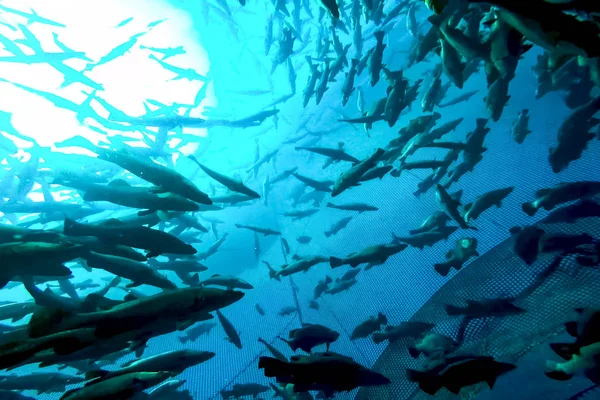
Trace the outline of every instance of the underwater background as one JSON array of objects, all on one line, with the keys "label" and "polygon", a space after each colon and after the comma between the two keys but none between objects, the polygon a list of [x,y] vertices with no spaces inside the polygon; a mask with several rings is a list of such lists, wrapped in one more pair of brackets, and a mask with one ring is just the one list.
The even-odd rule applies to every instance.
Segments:
[{"label": "underwater background", "polygon": [[[556,144],[558,128],[572,112],[564,103],[565,92],[558,89],[536,100],[537,79],[534,68],[543,50],[535,46],[521,57],[509,90],[510,97],[498,121],[489,120],[484,157],[474,170],[453,184],[451,191],[463,190],[463,205],[492,190],[514,186],[514,191],[497,207],[490,208],[474,223],[478,230],[460,231],[429,248],[408,248],[379,265],[357,274],[356,284],[341,293],[321,295],[318,310],[309,307],[315,285],[328,274],[334,281],[350,268],[332,268],[326,263],[278,281],[270,278],[264,261],[279,270],[295,254],[343,257],[370,246],[388,242],[419,226],[438,206],[434,188],[417,198],[413,193],[431,171],[413,170],[361,183],[333,201],[329,193],[309,198],[304,184],[292,176],[264,191],[264,182],[293,167],[303,176],[333,181],[352,165],[342,161],[323,169],[324,157],[294,149],[298,146],[339,147],[360,160],[385,147],[409,121],[424,114],[419,103],[423,92],[431,83],[439,57],[433,52],[423,61],[407,67],[407,56],[413,39],[406,27],[406,14],[399,15],[386,30],[383,64],[391,71],[402,70],[410,83],[423,78],[419,98],[404,110],[394,128],[377,121],[367,135],[362,125],[338,121],[361,115],[355,90],[345,108],[341,104],[342,73],[329,87],[318,106],[312,99],[304,108],[302,90],[311,73],[304,56],[315,53],[321,25],[328,25],[328,16],[318,21],[318,3],[309,5],[314,15],[301,11],[302,40],[297,40],[290,63],[297,76],[291,86],[287,64],[281,64],[271,73],[273,54],[265,56],[265,28],[275,9],[270,1],[250,0],[243,6],[236,1],[88,1],[60,0],[53,2],[22,0],[0,3],[0,32],[5,49],[0,56],[0,131],[18,150],[1,145],[3,203],[48,200],[40,183],[56,169],[74,170],[96,162],[93,145],[118,150],[125,148],[152,148],[154,140],[143,132],[157,132],[155,127],[132,128],[112,121],[117,114],[139,119],[152,110],[165,108],[182,115],[188,104],[189,118],[236,120],[267,110],[280,110],[253,127],[175,127],[156,161],[189,178],[202,191],[213,194],[215,185],[187,155],[225,175],[236,176],[262,196],[258,200],[224,206],[223,210],[198,212],[198,221],[209,229],[194,246],[200,253],[226,234],[226,239],[215,254],[201,262],[209,268],[200,274],[201,281],[215,274],[236,276],[252,284],[243,299],[221,310],[239,333],[243,349],[233,347],[215,318],[216,327],[195,341],[182,344],[180,331],[150,339],[144,357],[184,348],[214,352],[217,356],[176,376],[195,399],[217,399],[234,384],[255,383],[266,385],[276,382],[257,368],[258,357],[270,354],[257,339],[262,338],[289,357],[294,353],[278,338],[306,322],[325,325],[341,334],[330,348],[371,369],[388,346],[388,341],[376,345],[371,339],[349,340],[353,329],[368,317],[383,313],[391,326],[409,320],[449,279],[459,279],[462,271],[442,277],[432,268],[463,237],[476,238],[480,256],[509,240],[511,227],[531,225],[546,217],[546,210],[531,218],[521,210],[521,204],[535,198],[535,191],[565,182],[600,181],[600,140],[591,140],[581,157],[556,174],[548,162],[548,149]],[[539,344],[517,363],[517,369],[500,378],[492,392],[485,388],[478,399],[529,398],[565,399],[594,384],[581,375],[567,383],[550,380],[543,373],[545,361],[554,357],[545,344]],[[56,38],[96,62],[121,43],[134,42],[124,54],[85,73],[100,87],[76,82],[64,86],[63,74],[47,63],[3,63],[1,57],[11,55],[4,39],[17,43],[38,40],[46,52],[59,52]],[[436,126],[463,117],[457,129],[444,136],[444,141],[461,142],[476,126],[476,118],[490,118],[484,99],[487,94],[486,76],[482,68],[460,88],[449,87],[446,101],[468,91],[477,91],[470,100],[434,110],[442,114]],[[164,48],[182,46],[186,52],[164,60],[200,74],[201,80],[173,79],[173,73],[148,56],[155,53],[143,47]],[[385,95],[386,80],[371,88],[366,70],[354,80],[368,106]],[[512,138],[513,123],[523,109],[529,109],[531,132],[521,145]],[[89,280],[102,285],[114,275],[98,269],[73,268],[73,283]],[[352,212],[325,207],[329,201],[367,203],[378,208],[377,212]],[[52,184],[51,193],[55,202],[84,203],[79,192]],[[27,21],[1,7],[30,10],[65,27]],[[0,300],[22,302],[32,299],[22,285],[0,290]],[[80,220],[91,223],[132,214],[129,210],[110,206],[106,211]],[[423,2],[414,1],[419,32],[428,32],[430,12]],[[510,276],[497,276],[497,297],[516,296]],[[336,394],[335,398],[405,398],[401,391],[358,396],[354,391]],[[446,150],[432,148],[420,150],[411,160],[443,159]],[[22,224],[38,215],[5,213],[2,224]],[[236,224],[265,227],[282,233],[268,236],[236,228]],[[373,22],[363,25],[364,49],[375,46]],[[298,220],[282,215],[290,210],[316,208],[320,211]],[[334,222],[352,215],[349,224],[335,235],[324,236]],[[29,224],[30,229],[61,230],[63,221]],[[21,393],[39,399],[60,399],[63,393],[37,393],[33,390]],[[9,372],[21,375],[42,371],[34,363]],[[90,61],[72,58],[67,65],[82,71]],[[353,44],[352,32],[337,31],[342,44]],[[272,152],[273,156],[253,173],[255,160]],[[114,287],[106,297],[121,300],[126,293]],[[159,289],[145,285],[135,289],[147,295],[158,293]],[[457,293],[446,302],[456,303],[469,298],[468,293]],[[300,310],[281,317],[280,309],[299,304]],[[590,219],[588,233],[599,232],[598,217]],[[24,175],[34,181],[28,191],[22,192]],[[120,169],[109,172],[113,179],[127,177]],[[135,358],[132,352],[107,369]],[[180,279],[169,271],[165,275],[180,287]],[[27,324],[29,316],[17,322],[2,321],[7,325]],[[289,242],[289,253],[282,250],[281,237]],[[385,1],[384,10],[392,9],[397,3]],[[54,365],[43,369],[44,373],[59,371]],[[478,334],[494,328],[483,323]],[[82,297],[98,288],[77,291]],[[255,303],[266,311],[263,317],[256,311]],[[299,243],[300,236],[310,237],[310,243]],[[74,374],[78,371],[68,367],[60,372]],[[258,396],[271,399],[273,390]],[[398,360],[397,370],[409,367]],[[276,27],[275,41],[282,31]]]}]

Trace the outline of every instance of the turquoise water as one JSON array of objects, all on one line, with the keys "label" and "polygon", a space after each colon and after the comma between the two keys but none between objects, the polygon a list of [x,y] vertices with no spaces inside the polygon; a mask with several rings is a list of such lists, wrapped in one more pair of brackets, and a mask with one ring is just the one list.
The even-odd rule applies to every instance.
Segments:
[{"label": "turquoise water", "polygon": [[[0,145],[2,164],[2,196],[4,203],[51,200],[43,192],[48,186],[54,201],[83,203],[79,192],[49,183],[57,171],[93,170],[110,180],[131,178],[131,174],[109,163],[95,167],[94,146],[116,149],[132,147],[130,154],[146,156],[139,149],[153,149],[152,159],[188,177],[198,188],[212,196],[224,194],[223,186],[213,181],[185,156],[194,155],[202,164],[225,175],[239,178],[263,198],[193,215],[208,230],[194,246],[201,254],[226,233],[226,239],[216,253],[202,262],[209,270],[200,274],[200,281],[216,274],[237,276],[253,285],[242,300],[221,310],[239,332],[242,350],[229,343],[220,324],[194,342],[181,343],[178,332],[151,339],[143,356],[183,349],[211,351],[217,356],[178,375],[195,399],[221,398],[220,391],[239,383],[276,383],[257,368],[258,356],[269,355],[257,338],[263,338],[289,357],[293,353],[278,337],[306,322],[322,324],[341,333],[330,350],[349,356],[366,367],[372,367],[388,344],[376,344],[370,339],[349,340],[353,328],[373,314],[384,313],[391,325],[409,319],[449,278],[439,276],[432,268],[461,237],[476,237],[480,255],[509,238],[509,228],[533,223],[547,215],[544,211],[531,218],[521,211],[521,203],[532,200],[536,190],[578,180],[599,180],[600,141],[593,139],[582,156],[558,174],[553,172],[548,161],[548,149],[556,143],[557,129],[571,112],[564,104],[562,91],[554,91],[536,100],[536,78],[532,69],[543,50],[536,46],[522,57],[510,86],[510,99],[497,123],[489,120],[483,160],[450,189],[463,191],[463,205],[491,190],[512,186],[516,187],[499,208],[492,208],[475,221],[476,231],[457,231],[447,240],[422,250],[410,247],[370,270],[358,273],[357,283],[347,291],[319,298],[319,311],[309,307],[315,284],[327,275],[335,280],[350,268],[332,269],[327,262],[279,281],[270,278],[264,261],[278,269],[295,254],[343,257],[367,247],[392,241],[392,234],[405,235],[438,208],[434,188],[418,198],[412,194],[430,171],[415,170],[362,183],[334,199],[338,203],[365,202],[380,209],[375,212],[356,213],[324,207],[332,196],[298,202],[304,185],[292,176],[272,186],[265,196],[264,182],[289,169],[314,179],[334,181],[352,165],[343,161],[323,169],[325,156],[295,150],[295,146],[335,147],[343,141],[344,150],[361,161],[388,144],[409,121],[424,114],[419,104],[424,88],[428,87],[439,58],[434,52],[425,61],[405,69],[412,37],[407,31],[404,13],[392,23],[385,38],[384,64],[392,71],[403,69],[409,83],[424,79],[420,96],[391,129],[385,122],[376,122],[368,136],[361,124],[342,123],[338,119],[360,117],[355,90],[345,108],[340,104],[344,72],[329,87],[318,106],[313,98],[304,109],[302,93],[310,74],[305,55],[314,55],[319,26],[329,26],[329,16],[318,22],[318,4],[309,4],[314,16],[301,11],[302,41],[296,41],[290,63],[296,73],[294,93],[285,62],[271,72],[276,43],[265,57],[265,26],[273,11],[272,3],[253,0],[243,7],[238,2],[148,1],[80,3],[64,0],[55,8],[37,1],[10,2],[10,7],[26,11],[32,6],[40,16],[65,24],[65,28],[38,22],[26,26],[24,17],[2,9],[0,35],[21,47],[28,55],[36,44],[22,29],[30,30],[46,52],[60,52],[53,34],[76,52],[83,52],[92,61],[76,58],[64,63],[77,71],[94,66],[84,74],[101,86],[91,87],[78,81],[64,86],[64,75],[47,62],[34,64],[4,62],[0,67],[0,132],[16,147]],[[487,90],[483,67],[459,89],[450,86],[445,101],[470,90],[479,90],[469,101],[436,110],[442,115],[436,127],[461,116],[465,120],[442,140],[462,142],[478,118],[490,118],[484,102]],[[235,121],[275,108],[280,112],[251,127],[168,127],[168,135],[152,127],[132,127],[128,119],[144,117],[159,109],[198,119]],[[184,46],[185,52],[163,60],[169,64],[196,71],[200,80],[178,79],[149,55],[159,53],[146,49]],[[371,88],[366,69],[354,82],[361,89],[367,106],[385,95],[386,80]],[[531,133],[522,145],[515,142],[510,129],[519,111],[529,108]],[[102,284],[113,275],[102,270],[73,268],[73,283],[89,279]],[[107,210],[81,220],[92,223],[133,214],[132,210],[101,203]],[[289,244],[290,254],[283,253],[280,236],[265,236],[235,227],[236,223],[278,230]],[[31,298],[21,285],[0,291],[0,300],[26,301]],[[126,53],[102,65],[94,65],[119,44],[133,42]],[[38,215],[5,213],[2,224],[27,224]],[[410,161],[444,158],[446,150],[422,149]],[[419,32],[428,32],[430,11],[418,1]],[[296,221],[283,215],[293,209],[319,208],[317,213]],[[323,235],[335,221],[352,215],[348,226],[332,237]],[[375,46],[373,22],[363,26],[364,50]],[[280,317],[280,309],[295,305],[294,284],[301,312]],[[28,227],[37,229],[62,230],[61,219]],[[519,370],[499,379],[504,384],[520,381]],[[254,161],[272,152],[274,156],[252,173]],[[25,391],[35,398],[56,399],[63,393],[41,394]],[[39,371],[35,365],[14,370],[19,376]],[[120,301],[126,292],[112,288],[107,297]],[[352,33],[338,32],[341,43],[352,44]],[[159,289],[145,285],[137,289],[147,295],[159,293]],[[185,284],[171,271],[165,275],[181,288]],[[356,391],[335,396],[341,399],[354,398]],[[170,230],[170,222],[160,222],[155,228]],[[299,235],[313,238],[308,244],[298,243]],[[254,304],[259,304],[267,315],[258,315]],[[12,54],[5,42],[1,57]],[[489,398],[504,398],[501,389]],[[44,373],[58,371],[55,366],[43,369]],[[116,364],[133,359],[130,353]],[[78,292],[81,297],[93,291],[89,289]],[[351,44],[349,59],[357,53]],[[275,39],[281,36],[276,22]],[[152,146],[163,138],[164,146]],[[270,399],[274,391],[261,395]],[[385,11],[395,6],[386,2]],[[27,323],[29,316],[15,324]]]}]

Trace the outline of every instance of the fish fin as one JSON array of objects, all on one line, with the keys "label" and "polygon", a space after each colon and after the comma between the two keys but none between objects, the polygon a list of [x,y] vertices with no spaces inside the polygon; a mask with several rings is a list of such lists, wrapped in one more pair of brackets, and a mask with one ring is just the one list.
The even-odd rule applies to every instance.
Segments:
[{"label": "fish fin", "polygon": [[96,370],[92,370],[85,373],[85,378],[86,380],[90,380],[99,378],[103,378],[110,372],[100,369]]},{"label": "fish fin", "polygon": [[597,368],[589,368],[584,371],[584,375],[591,381],[597,384],[600,383],[600,376],[599,372]]},{"label": "fish fin", "polygon": [[49,309],[44,307],[33,313],[33,314],[28,325],[28,330],[30,338],[38,338],[51,333],[54,325],[59,324],[63,319],[72,314],[62,310],[56,309]]},{"label": "fish fin", "polygon": [[138,297],[130,293],[124,296],[124,301],[133,301],[138,300]]},{"label": "fish fin", "polygon": [[578,336],[577,327],[577,322],[573,321],[565,323],[565,328],[568,334],[573,337],[577,337]]},{"label": "fish fin", "polygon": [[575,343],[550,343],[550,347],[553,351],[557,355],[565,360],[570,360],[574,354],[578,354],[580,350],[579,346]]},{"label": "fish fin", "polygon": [[435,269],[436,272],[442,276],[448,276],[448,274],[450,271],[450,265],[446,264],[434,264],[433,269]]},{"label": "fish fin", "polygon": [[433,395],[441,389],[442,385],[438,377],[434,375],[427,374],[427,373],[410,369],[407,369],[406,374],[409,381],[418,383],[420,389],[424,392],[428,394]]},{"label": "fish fin", "polygon": [[447,390],[451,392],[452,393],[457,395],[460,391],[462,387],[456,382],[454,381],[450,382],[448,382],[446,386]]},{"label": "fish fin", "polygon": [[70,397],[70,395],[82,389],[80,388],[74,388],[76,389],[71,389],[66,391],[63,395],[63,396],[61,397],[66,398]]},{"label": "fish fin", "polygon": [[451,316],[462,315],[462,308],[456,306],[450,305],[445,305],[445,309],[448,316]]},{"label": "fish fin", "polygon": [[561,381],[565,381],[571,379],[572,376],[558,369],[558,365],[556,362],[548,361],[547,360],[545,370],[544,372],[547,377],[551,379]]},{"label": "fish fin", "polygon": [[530,216],[534,216],[536,214],[537,210],[537,209],[531,202],[527,202],[522,204],[522,209],[526,214]]},{"label": "fish fin", "polygon": [[516,226],[509,229],[509,233],[511,233],[513,235],[520,233],[522,230],[522,228],[517,226]]},{"label": "fish fin", "polygon": [[131,187],[131,185],[129,183],[122,179],[116,179],[108,183],[108,186],[117,187]]},{"label": "fish fin", "polygon": [[383,334],[385,333],[378,332],[376,332],[372,334],[372,338],[374,343],[377,344],[384,342],[386,339],[387,341],[387,335]]},{"label": "fish fin", "polygon": [[148,209],[146,210],[142,210],[137,213],[137,215],[141,217],[143,216],[147,216],[155,213],[157,211],[155,210]]},{"label": "fish fin", "polygon": [[421,353],[414,347],[410,347],[409,346],[408,351],[411,357],[416,358],[418,358]]}]

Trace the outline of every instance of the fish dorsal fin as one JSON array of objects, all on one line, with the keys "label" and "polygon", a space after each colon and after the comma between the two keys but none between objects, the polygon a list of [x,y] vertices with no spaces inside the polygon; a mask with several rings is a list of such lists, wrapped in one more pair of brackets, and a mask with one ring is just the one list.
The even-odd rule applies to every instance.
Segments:
[{"label": "fish dorsal fin", "polygon": [[138,297],[130,293],[124,297],[124,300],[125,302],[138,300]]},{"label": "fish dorsal fin", "polygon": [[129,187],[131,186],[129,183],[122,179],[116,179],[108,183],[108,186],[117,187]]},{"label": "fish dorsal fin", "polygon": [[215,274],[211,276],[211,278],[218,277],[222,276],[219,274]]}]

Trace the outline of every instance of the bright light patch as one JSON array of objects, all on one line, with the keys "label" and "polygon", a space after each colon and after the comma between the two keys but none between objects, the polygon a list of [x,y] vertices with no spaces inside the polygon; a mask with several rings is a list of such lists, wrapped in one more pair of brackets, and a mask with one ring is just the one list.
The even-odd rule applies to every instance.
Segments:
[{"label": "bright light patch", "polygon": [[[20,0],[16,1],[2,1],[1,5],[28,13],[33,9],[40,16],[67,26],[63,28],[39,23],[27,24],[26,18],[0,10],[0,19],[18,29],[16,31],[0,23],[0,34],[14,42],[26,54],[35,54],[30,47],[18,42],[25,38],[19,24],[23,24],[39,41],[45,52],[63,52],[55,42],[54,33],[60,42],[76,52],[85,52],[87,57],[97,62],[114,48],[137,36],[137,42],[123,55],[84,74],[102,86],[103,90],[97,90],[96,95],[128,116],[139,117],[146,113],[144,101],[149,100],[165,104],[192,104],[203,83],[199,81],[171,80],[177,75],[165,69],[157,62],[148,57],[153,53],[160,59],[162,55],[139,47],[141,46],[163,48],[183,46],[186,53],[166,59],[168,63],[206,75],[209,70],[207,55],[198,41],[189,16],[161,0],[114,0],[92,1],[70,0],[51,1],[43,0]],[[0,110],[12,113],[12,123],[18,132],[34,139],[43,147],[80,135],[96,143],[103,139],[102,131],[110,135],[123,134],[119,131],[108,129],[92,119],[81,117],[94,111],[106,119],[110,114],[95,100],[79,108],[95,90],[79,82],[62,87],[65,75],[46,63],[32,64],[1,62],[0,67]],[[14,84],[53,94],[65,99],[63,107]],[[193,110],[190,116],[199,116],[204,107],[217,105],[210,85],[207,96],[199,108]],[[71,58],[63,63],[78,71],[83,71],[89,62]],[[13,56],[8,50],[0,50],[0,57]],[[74,148],[65,148],[58,151],[84,153]],[[127,136],[141,138],[139,134],[127,132]],[[163,19],[167,20],[152,27],[147,26]],[[121,26],[116,26],[132,17],[131,21]],[[23,149],[23,142],[19,141],[17,145]],[[150,109],[157,109],[155,105],[149,104]]]}]

